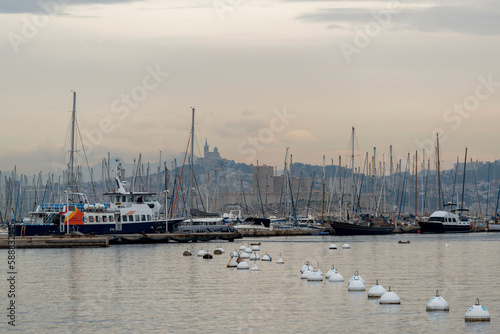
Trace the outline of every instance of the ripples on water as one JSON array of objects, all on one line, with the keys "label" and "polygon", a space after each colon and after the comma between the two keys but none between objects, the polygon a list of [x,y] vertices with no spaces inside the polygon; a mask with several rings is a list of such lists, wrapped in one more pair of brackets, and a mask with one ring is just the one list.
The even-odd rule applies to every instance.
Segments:
[{"label": "ripples on water", "polygon": [[[500,233],[499,234],[405,235],[344,237],[336,236],[287,237],[239,240],[235,243],[173,244],[113,246],[109,248],[17,250],[18,273],[17,282],[17,331],[25,333],[230,333],[238,332],[253,333],[347,332],[370,333],[453,333],[500,333],[500,271],[499,267]],[[273,258],[272,263],[258,261],[259,273],[226,268],[231,250],[252,241],[262,242],[260,256],[268,252]],[[378,305],[377,300],[367,300],[367,292],[347,293],[347,281],[356,269],[365,280],[368,289],[378,280],[387,290],[389,286],[401,297],[401,305]],[[345,279],[345,283],[313,282],[301,281],[299,270],[306,259],[326,273],[333,263]],[[464,323],[464,315],[478,297],[493,317],[491,323]],[[426,312],[425,306],[437,289],[450,305],[450,312]],[[212,250],[221,245],[227,253],[215,256],[213,260],[204,260],[195,255],[201,248]],[[195,256],[185,258],[182,253],[188,246]],[[0,286],[3,296],[8,291],[5,279]],[[348,251],[340,248],[345,241],[352,246]],[[282,265],[275,264],[280,254],[286,262]],[[328,250],[329,243],[336,243],[339,249]],[[4,316],[0,332],[8,326]],[[398,244],[398,240],[410,240],[411,244]]]}]

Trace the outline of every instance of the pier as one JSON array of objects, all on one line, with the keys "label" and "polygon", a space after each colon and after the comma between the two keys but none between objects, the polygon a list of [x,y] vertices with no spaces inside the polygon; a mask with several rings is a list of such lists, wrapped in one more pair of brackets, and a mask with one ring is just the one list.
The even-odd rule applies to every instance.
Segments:
[{"label": "pier", "polygon": [[[42,236],[16,237],[14,240],[14,248],[18,249],[25,248],[64,248],[87,247],[109,247],[109,238],[102,236],[69,236],[57,235],[55,236]],[[0,238],[0,248],[4,249],[9,248],[9,241],[12,243],[12,239],[8,239],[8,235],[2,235]]]}]

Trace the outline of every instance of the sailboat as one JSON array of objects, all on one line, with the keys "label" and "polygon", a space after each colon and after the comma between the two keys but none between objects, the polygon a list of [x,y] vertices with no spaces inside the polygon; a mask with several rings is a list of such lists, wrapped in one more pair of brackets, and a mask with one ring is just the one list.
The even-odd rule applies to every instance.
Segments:
[{"label": "sailboat", "polygon": [[330,225],[334,230],[336,235],[382,235],[392,233],[395,227],[394,224],[387,222],[384,218],[367,215],[360,215],[354,218],[354,201],[355,203],[354,194],[355,192],[354,185],[354,133],[355,129],[352,127],[352,170],[352,192],[351,209],[352,219],[349,218],[349,213],[347,213],[347,220],[340,219],[331,221]]}]

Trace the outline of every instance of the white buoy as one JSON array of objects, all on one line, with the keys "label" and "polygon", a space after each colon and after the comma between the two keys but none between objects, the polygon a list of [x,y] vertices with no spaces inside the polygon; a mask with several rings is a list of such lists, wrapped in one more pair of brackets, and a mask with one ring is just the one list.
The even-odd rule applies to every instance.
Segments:
[{"label": "white buoy", "polygon": [[248,247],[246,249],[245,247],[245,252],[248,253],[252,253],[252,249]]},{"label": "white buoy", "polygon": [[426,311],[449,311],[449,306],[445,299],[440,296],[438,290],[437,290],[435,296],[431,298],[431,300],[427,303],[426,307]]},{"label": "white buoy", "polygon": [[239,257],[239,252],[235,251],[231,253],[231,257],[237,257],[235,258]]},{"label": "white buoy", "polygon": [[312,272],[313,268],[310,266],[309,266],[302,272],[301,277],[301,279],[307,279],[310,273]]},{"label": "white buoy", "polygon": [[342,248],[345,249],[350,249],[350,245],[346,243],[344,244],[343,244]]},{"label": "white buoy", "polygon": [[379,304],[401,304],[400,299],[398,295],[395,292],[391,291],[390,287],[389,285],[389,290],[381,296],[379,300]]},{"label": "white buoy", "polygon": [[241,245],[239,248],[239,250],[240,250],[244,251],[246,248],[246,246],[245,245]]},{"label": "white buoy", "polygon": [[327,278],[328,280],[335,271],[333,264],[331,267],[331,269],[330,269],[326,272],[325,276],[326,280]]},{"label": "white buoy", "polygon": [[237,268],[239,270],[248,270],[250,268],[248,264],[249,263],[244,262],[246,261],[240,261],[242,262],[238,263]]},{"label": "white buoy", "polygon": [[277,262],[275,263],[280,264],[284,264],[284,262],[282,258],[281,259],[281,254],[280,252],[280,256]]},{"label": "white buoy", "polygon": [[337,269],[335,269],[331,276],[330,275],[329,282],[344,282],[344,280],[343,276],[339,273]]},{"label": "white buoy", "polygon": [[203,259],[212,259],[213,257],[213,255],[207,250],[203,256]]},{"label": "white buoy", "polygon": [[302,273],[310,267],[310,265],[309,261],[306,261],[304,265],[300,270],[301,274]]},{"label": "white buoy", "polygon": [[354,275],[350,278],[348,282],[350,283],[355,279],[356,275],[360,281],[364,284],[365,284],[365,280],[359,275],[358,271],[355,271]]},{"label": "white buoy", "polygon": [[329,249],[337,249],[337,246],[334,244],[330,244]]},{"label": "white buoy", "polygon": [[447,247],[450,247],[450,245],[448,241],[445,246],[445,247],[449,248]]},{"label": "white buoy", "polygon": [[204,250],[200,250],[197,254],[198,257],[203,257],[205,255],[205,251]]},{"label": "white buoy", "polygon": [[378,280],[377,280],[375,285],[371,287],[371,288],[368,292],[368,298],[380,298],[383,294],[387,292],[385,288],[383,286],[379,285]]},{"label": "white buoy", "polygon": [[359,276],[355,276],[355,278],[349,283],[348,287],[348,291],[366,291],[366,289],[365,285],[359,278]]},{"label": "white buoy", "polygon": [[259,260],[260,258],[260,256],[255,252],[251,254],[249,259],[252,260]]},{"label": "white buoy", "polygon": [[248,253],[244,252],[240,254],[240,258],[245,259],[251,258],[250,257],[250,255]]},{"label": "white buoy", "polygon": [[321,273],[315,267],[311,273],[310,271],[307,277],[307,281],[323,281],[323,277]]},{"label": "white buoy", "polygon": [[260,247],[257,245],[253,245],[255,246],[252,246],[251,250],[254,251],[260,251]]},{"label": "white buoy", "polygon": [[251,268],[250,270],[253,271],[259,271],[260,270],[256,264],[254,262],[254,264]]},{"label": "white buoy", "polygon": [[272,261],[272,259],[268,254],[267,252],[261,259],[261,261]]},{"label": "white buoy", "polygon": [[237,267],[238,264],[237,259],[239,258],[235,257],[231,257],[229,263],[228,262],[227,267]]},{"label": "white buoy", "polygon": [[471,306],[467,312],[465,314],[465,321],[468,322],[485,322],[490,321],[490,313],[479,303],[479,299],[477,299],[475,305]]}]

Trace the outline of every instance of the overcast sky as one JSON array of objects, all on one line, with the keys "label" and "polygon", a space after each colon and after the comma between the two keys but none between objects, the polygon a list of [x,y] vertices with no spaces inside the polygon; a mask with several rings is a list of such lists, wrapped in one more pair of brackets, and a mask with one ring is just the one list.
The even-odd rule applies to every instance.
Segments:
[{"label": "overcast sky", "polygon": [[394,155],[403,157],[425,147],[427,157],[431,154],[435,131],[440,131],[442,163],[449,168],[467,148],[473,160],[494,160],[500,158],[500,8],[497,1],[408,1],[192,0],[106,1],[34,0],[12,1],[0,0],[0,52],[2,56],[0,83],[1,132],[0,171],[10,171],[15,164],[21,173],[47,172],[67,154],[66,141],[72,105],[72,90],[77,91],[77,114],[83,140],[92,146],[86,149],[90,161],[98,162],[110,152],[131,162],[141,152],[145,161],[157,162],[160,149],[168,158],[185,151],[191,126],[191,106],[196,108],[196,154],[201,151],[206,137],[212,149],[217,146],[223,157],[240,162],[282,166],[286,147],[290,147],[294,161],[321,165],[324,154],[328,163],[342,154],[345,163],[352,127],[356,128],[357,154],[377,148],[377,160],[388,159],[389,145],[393,145]]}]

